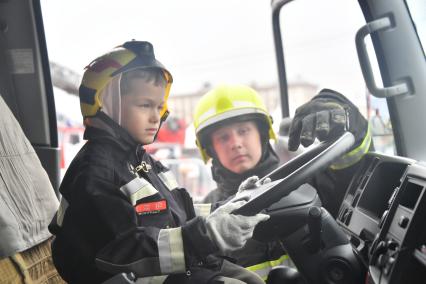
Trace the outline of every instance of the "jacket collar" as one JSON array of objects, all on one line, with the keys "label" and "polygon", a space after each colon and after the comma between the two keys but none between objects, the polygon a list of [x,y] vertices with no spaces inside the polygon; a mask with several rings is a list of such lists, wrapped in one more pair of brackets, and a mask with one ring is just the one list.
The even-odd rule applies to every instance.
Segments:
[{"label": "jacket collar", "polygon": [[122,149],[126,151],[137,148],[142,148],[137,141],[134,140],[128,132],[103,112],[99,111],[94,117],[86,118],[85,122],[86,128],[84,135],[84,139],[89,140],[97,140],[110,141],[118,145]]},{"label": "jacket collar", "polygon": [[218,186],[221,190],[226,192],[227,196],[232,195],[236,193],[240,184],[246,179],[254,175],[258,176],[260,178],[268,174],[278,167],[279,163],[279,158],[268,141],[265,146],[265,150],[262,155],[261,159],[257,165],[253,168],[241,174],[234,173],[227,169],[221,164],[217,158],[212,160],[212,167],[211,167],[213,179],[215,180]]}]

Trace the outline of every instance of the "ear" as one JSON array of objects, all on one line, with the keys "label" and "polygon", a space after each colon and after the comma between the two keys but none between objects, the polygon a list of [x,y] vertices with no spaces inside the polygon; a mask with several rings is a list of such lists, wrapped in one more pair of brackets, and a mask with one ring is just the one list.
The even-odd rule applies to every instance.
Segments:
[{"label": "ear", "polygon": [[215,152],[213,147],[212,144],[208,144],[210,145],[207,145],[206,149],[205,149],[207,154],[211,157],[215,159],[217,158],[216,152]]}]

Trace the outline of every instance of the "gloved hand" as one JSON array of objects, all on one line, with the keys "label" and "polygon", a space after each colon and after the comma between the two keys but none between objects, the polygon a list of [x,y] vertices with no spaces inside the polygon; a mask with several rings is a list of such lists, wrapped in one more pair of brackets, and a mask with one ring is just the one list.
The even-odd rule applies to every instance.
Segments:
[{"label": "gloved hand", "polygon": [[245,190],[252,190],[257,188],[260,186],[271,182],[271,180],[270,178],[266,178],[259,183],[258,184],[259,178],[258,176],[251,176],[242,182],[239,187],[238,190],[237,194],[240,193]]},{"label": "gloved hand", "polygon": [[209,237],[217,246],[222,253],[230,252],[243,247],[247,241],[252,237],[255,226],[260,222],[268,220],[270,216],[265,214],[260,213],[253,216],[246,216],[230,214],[230,213],[239,208],[247,202],[245,201],[239,201],[235,202],[229,202],[218,208],[206,218],[206,223],[207,233]]},{"label": "gloved hand", "polygon": [[290,128],[289,141],[289,150],[296,151],[300,144],[306,147],[312,144],[317,137],[320,141],[329,140],[339,137],[345,130],[350,131],[355,137],[355,144],[354,148],[361,144],[368,131],[368,122],[361,114],[356,106],[341,94],[329,89],[323,89],[310,101],[301,106],[297,109]]}]

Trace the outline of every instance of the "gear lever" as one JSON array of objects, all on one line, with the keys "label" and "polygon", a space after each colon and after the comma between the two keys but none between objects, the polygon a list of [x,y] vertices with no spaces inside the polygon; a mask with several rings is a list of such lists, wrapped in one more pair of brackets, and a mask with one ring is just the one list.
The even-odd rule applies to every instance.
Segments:
[{"label": "gear lever", "polygon": [[314,253],[318,251],[320,249],[321,245],[321,235],[322,221],[321,216],[322,212],[320,207],[314,206],[309,209],[308,216],[308,224],[310,235],[310,241],[308,245],[310,252]]}]

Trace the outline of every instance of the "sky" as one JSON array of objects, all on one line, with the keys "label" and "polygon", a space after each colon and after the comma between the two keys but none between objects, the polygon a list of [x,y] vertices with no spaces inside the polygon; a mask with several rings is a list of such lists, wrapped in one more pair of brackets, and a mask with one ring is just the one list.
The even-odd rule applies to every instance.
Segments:
[{"label": "sky", "polygon": [[51,60],[64,65],[80,73],[91,60],[118,45],[130,39],[145,40],[152,42],[158,59],[171,71],[174,77],[173,93],[191,92],[201,89],[206,82],[216,84],[221,82],[234,83],[249,83],[253,82],[276,83],[277,79],[272,34],[270,2],[257,0],[217,0],[213,1],[199,0],[155,0],[121,1],[79,0],[68,1],[60,0],[41,0],[49,55]]}]

